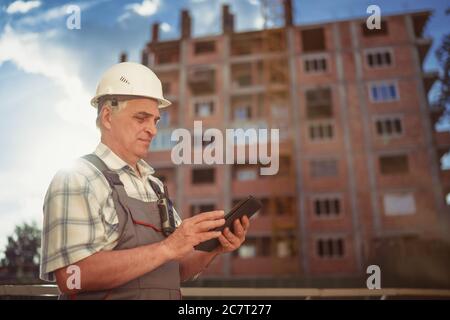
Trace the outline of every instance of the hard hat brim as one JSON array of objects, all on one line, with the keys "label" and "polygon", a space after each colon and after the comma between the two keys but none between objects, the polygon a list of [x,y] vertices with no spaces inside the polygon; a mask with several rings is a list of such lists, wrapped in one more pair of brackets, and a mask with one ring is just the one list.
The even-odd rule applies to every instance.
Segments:
[{"label": "hard hat brim", "polygon": [[[164,98],[157,98],[148,96],[136,95],[129,95],[137,98],[141,97],[142,98],[148,98],[153,99],[158,101],[158,107],[159,109],[167,107],[171,105],[172,103],[168,100]],[[90,102],[91,104],[94,108],[98,108],[98,103],[100,99],[106,95],[99,95],[93,98],[92,98]],[[113,95],[107,95],[109,96],[115,96]]]}]

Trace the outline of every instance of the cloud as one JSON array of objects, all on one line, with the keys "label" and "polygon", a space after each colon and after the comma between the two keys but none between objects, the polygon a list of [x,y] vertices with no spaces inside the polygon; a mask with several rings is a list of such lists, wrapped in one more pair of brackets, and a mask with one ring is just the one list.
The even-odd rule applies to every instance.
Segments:
[{"label": "cloud", "polygon": [[172,28],[168,23],[164,22],[160,25],[160,27],[163,32],[167,32],[166,33],[171,31],[172,29]]},{"label": "cloud", "polygon": [[16,2],[12,2],[7,8],[6,11],[8,14],[12,14],[21,13],[23,14],[28,12],[33,9],[37,8],[41,6],[41,2],[39,1],[26,1],[28,2],[20,1],[14,1]]},{"label": "cloud", "polygon": [[157,12],[160,7],[161,2],[159,1],[161,0],[143,0],[142,3],[134,3],[128,4],[125,6],[125,10],[126,10],[123,14],[118,17],[117,21],[120,23],[124,22],[125,20],[129,18],[134,14],[136,14],[140,16],[147,17],[153,15]]},{"label": "cloud", "polygon": [[126,9],[130,10],[137,14],[141,16],[150,16],[154,14],[158,9],[160,5],[160,0],[143,0],[143,2],[141,3],[134,3],[126,5]]},{"label": "cloud", "polygon": [[[20,96],[13,98],[6,97],[6,105],[1,107],[8,108],[8,103],[21,105],[20,111],[25,119],[39,110],[39,115],[30,128],[25,120],[19,121],[16,128],[17,132],[10,135],[15,138],[15,151],[7,155],[12,161],[13,165],[0,167],[0,179],[8,184],[8,188],[0,188],[0,215],[2,223],[0,225],[0,256],[5,244],[5,235],[13,232],[15,225],[24,221],[28,222],[35,220],[41,226],[43,199],[50,180],[59,168],[65,167],[77,157],[92,150],[98,141],[98,133],[95,127],[95,112],[89,104],[90,94],[85,89],[80,74],[80,67],[77,63],[78,59],[74,54],[57,41],[58,32],[53,30],[39,33],[21,32],[7,24],[0,36],[0,69],[7,61],[26,74],[38,75],[41,83],[47,81],[60,90],[51,91],[44,94],[39,94],[39,99],[28,100],[27,94],[40,89],[29,88],[19,81],[16,86],[18,92],[24,92],[24,98],[20,101]],[[16,138],[19,132],[24,138]],[[8,112],[4,117],[12,117]],[[48,87],[42,83],[42,88]]]},{"label": "cloud", "polygon": [[45,33],[20,33],[14,30],[10,25],[6,25],[3,33],[0,39],[0,65],[6,61],[12,61],[17,67],[17,68],[31,74],[38,74],[44,76],[60,86],[67,97],[57,105],[57,110],[64,119],[71,122],[83,123],[89,125],[85,118],[86,114],[80,111],[80,106],[89,103],[89,94],[84,90],[82,82],[79,76],[75,61],[77,61],[73,56],[61,47],[53,44],[49,41],[55,35],[56,31],[49,31]]}]

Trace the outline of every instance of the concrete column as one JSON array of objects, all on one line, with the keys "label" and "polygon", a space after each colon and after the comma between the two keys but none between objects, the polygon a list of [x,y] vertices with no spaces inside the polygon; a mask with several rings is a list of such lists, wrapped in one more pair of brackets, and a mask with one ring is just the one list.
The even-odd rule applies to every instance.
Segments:
[{"label": "concrete column", "polygon": [[374,161],[373,146],[372,142],[371,129],[372,124],[369,115],[367,103],[367,99],[364,88],[365,84],[363,78],[363,63],[361,57],[361,50],[359,41],[358,24],[354,21],[350,21],[350,29],[352,41],[352,50],[355,63],[356,77],[356,84],[357,88],[359,105],[362,116],[364,135],[364,148],[367,159],[367,172],[369,179],[369,188],[371,196],[371,201],[373,225],[374,233],[377,238],[381,235],[381,222],[378,192],[376,182],[376,167]]},{"label": "concrete column", "polygon": [[355,253],[356,262],[359,273],[362,271],[362,265],[363,261],[362,256],[362,244],[361,235],[362,231],[358,209],[356,180],[353,167],[354,167],[353,151],[350,133],[350,121],[348,109],[348,102],[342,53],[342,48],[340,38],[339,24],[335,23],[333,25],[333,41],[336,52],[336,57],[335,61],[337,70],[338,82],[339,106],[341,115],[345,155],[347,167],[350,203],[352,219],[352,223]]},{"label": "concrete column", "polygon": [[308,240],[306,226],[306,215],[305,196],[303,190],[301,147],[301,143],[300,139],[301,135],[300,111],[300,103],[298,95],[301,85],[297,77],[297,58],[295,50],[295,31],[293,27],[287,27],[286,30],[290,80],[290,87],[292,118],[292,134],[294,149],[294,157],[296,181],[296,186],[298,222],[298,242],[300,265],[304,274],[306,275],[310,274]]}]

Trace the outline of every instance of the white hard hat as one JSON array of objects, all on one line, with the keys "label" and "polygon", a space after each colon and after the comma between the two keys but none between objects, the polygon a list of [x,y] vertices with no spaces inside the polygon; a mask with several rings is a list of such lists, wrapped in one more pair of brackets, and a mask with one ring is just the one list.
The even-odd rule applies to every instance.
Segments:
[{"label": "white hard hat", "polygon": [[111,95],[122,95],[129,96],[144,97],[156,99],[159,103],[158,107],[163,108],[171,105],[171,102],[167,100],[163,97],[162,86],[161,82],[154,72],[147,67],[141,64],[130,62],[122,62],[114,65],[104,73],[97,87],[96,95],[91,101],[91,105],[97,108],[100,98]]}]

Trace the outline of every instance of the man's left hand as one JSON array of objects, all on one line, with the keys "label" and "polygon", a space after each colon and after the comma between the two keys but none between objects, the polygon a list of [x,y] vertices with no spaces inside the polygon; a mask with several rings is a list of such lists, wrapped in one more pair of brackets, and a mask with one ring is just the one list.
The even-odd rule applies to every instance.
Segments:
[{"label": "man's left hand", "polygon": [[221,244],[216,251],[219,253],[224,253],[233,251],[239,248],[245,240],[245,237],[250,225],[249,219],[245,214],[241,219],[237,219],[233,222],[234,224],[233,233],[227,226],[224,230],[218,239]]}]

